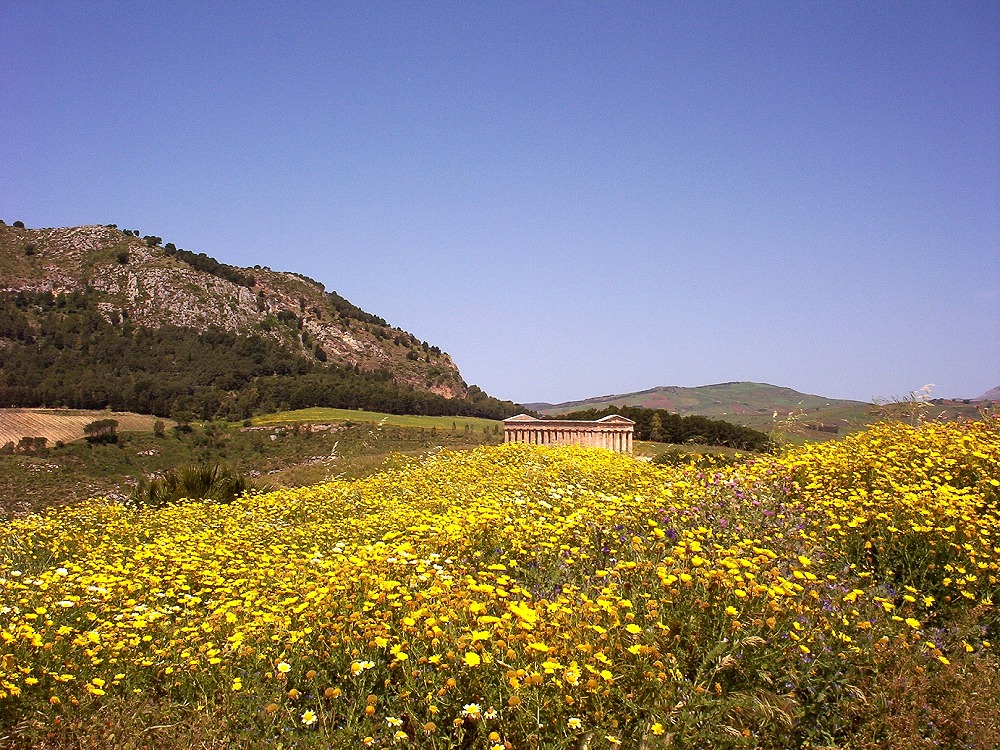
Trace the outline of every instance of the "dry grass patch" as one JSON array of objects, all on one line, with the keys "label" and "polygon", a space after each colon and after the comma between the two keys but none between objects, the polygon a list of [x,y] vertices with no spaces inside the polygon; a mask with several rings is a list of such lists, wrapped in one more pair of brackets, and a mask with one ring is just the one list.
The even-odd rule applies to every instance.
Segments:
[{"label": "dry grass patch", "polygon": [[[9,408],[0,410],[0,446],[9,442],[17,444],[22,437],[45,437],[50,445],[57,441],[70,442],[84,438],[84,427],[94,421],[104,419],[115,419],[118,423],[118,430],[122,432],[151,432],[158,417],[127,412],[118,412],[86,410]],[[173,423],[169,420],[160,420],[170,427]]]}]

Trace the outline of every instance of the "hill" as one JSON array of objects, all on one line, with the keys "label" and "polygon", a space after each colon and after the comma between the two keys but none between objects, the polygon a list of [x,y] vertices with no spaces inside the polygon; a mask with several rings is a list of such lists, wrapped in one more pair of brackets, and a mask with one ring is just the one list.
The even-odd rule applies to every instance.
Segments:
[{"label": "hill", "polygon": [[34,230],[0,223],[0,404],[7,406],[61,406],[96,409],[110,408],[169,416],[176,411],[204,419],[213,417],[244,418],[258,412],[312,406],[362,408],[399,413],[464,414],[495,418],[517,412],[513,404],[499,401],[465,383],[448,353],[356,306],[313,279],[264,267],[241,268],[220,263],[203,253],[195,253],[114,225]]},{"label": "hill", "polygon": [[1000,401],[1000,385],[989,390],[974,400],[981,401]]},{"label": "hill", "polygon": [[548,416],[577,411],[601,410],[610,407],[638,407],[667,411],[683,416],[698,416],[714,418],[762,431],[770,431],[779,426],[782,432],[789,432],[789,422],[795,422],[790,431],[807,440],[827,439],[853,431],[870,422],[873,418],[872,405],[857,401],[830,398],[802,393],[790,388],[751,382],[729,382],[697,387],[663,386],[632,393],[611,395],[557,404],[535,403],[524,405]]},{"label": "hill", "polygon": [[661,386],[638,392],[603,396],[557,404],[525,404],[548,416],[582,409],[600,409],[612,405],[637,406],[653,409],[665,409],[681,415],[697,415],[713,417],[745,417],[759,415],[786,414],[791,411],[801,409],[806,411],[836,407],[867,407],[863,402],[834,399],[799,392],[790,388],[751,382],[731,382],[697,387]]}]

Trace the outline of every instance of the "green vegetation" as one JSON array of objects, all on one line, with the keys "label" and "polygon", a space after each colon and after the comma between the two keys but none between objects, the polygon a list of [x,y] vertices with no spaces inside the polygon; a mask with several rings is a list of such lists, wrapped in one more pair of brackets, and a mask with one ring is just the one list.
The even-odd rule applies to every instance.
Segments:
[{"label": "green vegetation", "polygon": [[816,413],[835,407],[866,411],[869,405],[863,402],[828,398],[799,392],[790,388],[752,382],[730,382],[696,387],[663,386],[632,393],[601,397],[543,407],[543,413],[550,414],[578,409],[601,409],[610,405],[638,406],[653,409],[663,409],[683,415],[695,414],[716,418],[744,420],[749,417],[770,418],[776,411],[781,416],[800,411]]},{"label": "green vegetation", "polygon": [[429,429],[470,431],[482,432],[484,429],[496,435],[502,434],[502,426],[499,421],[472,417],[456,417],[388,414],[368,411],[317,407],[269,414],[254,418],[252,422],[256,425],[269,425],[295,423],[360,422]]},{"label": "green vegetation", "polygon": [[243,336],[216,329],[202,331],[174,326],[152,329],[133,325],[129,319],[106,319],[97,306],[97,293],[84,291],[61,295],[19,292],[0,296],[0,340],[7,340],[0,350],[0,404],[25,407],[62,406],[79,409],[111,409],[190,419],[244,419],[258,413],[318,406],[371,410],[389,413],[503,418],[519,411],[515,404],[496,399],[471,386],[466,399],[450,399],[400,383],[389,369],[368,373],[352,367],[325,365],[308,356],[292,355],[278,341],[259,335]]},{"label": "green vegetation", "polygon": [[[40,229],[13,228],[3,224],[0,228],[0,276],[10,280],[11,298],[20,290],[31,297],[54,288],[76,290],[105,321],[125,329],[141,325],[153,330],[177,325],[203,332],[218,328],[245,338],[264,337],[299,361],[357,371],[363,379],[382,380],[387,372],[390,379],[410,390],[465,400],[467,386],[448,354],[350,303],[335,292],[327,293],[322,284],[304,276],[257,266],[242,269],[223,264],[203,253],[190,253],[152,235],[140,236],[137,230],[118,230],[115,225]],[[389,411],[413,411],[412,396],[382,393],[377,399],[365,398],[365,386],[338,387],[335,400],[314,403],[342,407],[363,407]],[[30,309],[15,317],[10,335],[21,347],[39,332],[42,310]],[[425,404],[421,396],[416,413],[465,414],[469,406]],[[49,357],[79,357],[75,341],[58,342]],[[280,392],[276,403],[251,409],[255,412],[305,405],[290,399],[284,404]],[[484,399],[474,392],[475,410],[484,405]],[[232,285],[252,286],[252,295]],[[0,350],[8,346],[4,336],[0,336]],[[215,283],[213,276],[233,283]],[[18,399],[7,403],[29,403]]]},{"label": "green vegetation", "polygon": [[[164,249],[169,254],[186,263],[197,270],[222,278],[240,286],[251,288],[255,285],[254,276],[242,272],[240,269],[219,262],[204,253],[196,253],[177,248],[171,243],[167,243]],[[154,246],[159,244],[159,238],[148,238],[147,245]],[[150,245],[150,240],[158,240]]]},{"label": "green vegetation", "polygon": [[85,425],[83,429],[86,440],[91,443],[112,443],[117,442],[118,438],[117,431],[119,423],[114,419],[100,419]]},{"label": "green vegetation", "polygon": [[625,406],[609,406],[602,409],[594,409],[572,412],[560,418],[574,420],[595,420],[613,414],[619,414],[635,422],[635,437],[639,440],[682,444],[687,443],[724,446],[749,451],[765,451],[771,448],[771,442],[766,434],[750,428],[728,422],[695,415],[683,417],[667,410]]},{"label": "green vegetation", "polygon": [[119,433],[117,444],[95,444],[79,441],[27,452],[15,446],[11,456],[0,451],[0,518],[24,515],[55,505],[66,505],[101,495],[124,501],[141,482],[158,477],[180,466],[221,463],[250,478],[280,487],[303,486],[336,477],[363,477],[386,466],[397,455],[420,455],[439,448],[460,449],[501,442],[499,431],[477,427],[479,421],[459,417],[435,421],[428,426],[400,426],[388,421],[407,417],[349,411],[352,422],[334,423],[326,414],[311,424],[294,419],[300,412],[279,423],[246,426],[215,422],[193,424],[184,429]]},{"label": "green vegetation", "polygon": [[225,503],[249,493],[260,493],[273,490],[269,485],[251,479],[229,467],[218,465],[201,464],[173,469],[161,476],[150,480],[143,479],[129,497],[125,504],[143,507],[159,507],[185,499],[205,499]]}]

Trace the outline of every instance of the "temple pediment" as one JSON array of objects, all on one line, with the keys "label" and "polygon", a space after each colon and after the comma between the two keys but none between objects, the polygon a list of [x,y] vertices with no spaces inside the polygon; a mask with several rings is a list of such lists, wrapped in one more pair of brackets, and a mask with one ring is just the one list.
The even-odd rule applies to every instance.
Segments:
[{"label": "temple pediment", "polygon": [[606,424],[626,424],[635,425],[634,421],[617,414],[609,415],[596,420],[597,423]]}]

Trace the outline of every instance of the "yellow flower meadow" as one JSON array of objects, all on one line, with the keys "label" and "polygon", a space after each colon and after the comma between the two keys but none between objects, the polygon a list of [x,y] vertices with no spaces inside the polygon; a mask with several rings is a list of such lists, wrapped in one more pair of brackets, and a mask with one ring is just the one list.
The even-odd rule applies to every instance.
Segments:
[{"label": "yellow flower meadow", "polygon": [[2,716],[85,722],[107,702],[156,695],[186,710],[220,712],[262,744],[284,732],[316,745],[455,747],[471,742],[568,747],[585,726],[590,747],[635,747],[682,731],[711,747],[735,747],[781,716],[837,736],[837,712],[821,711],[808,698],[830,674],[842,681],[827,692],[852,700],[847,686],[873,672],[870,661],[894,648],[933,673],[966,659],[996,665],[990,637],[1000,579],[1000,427],[993,419],[963,424],[881,425],[841,441],[811,445],[725,468],[661,467],[598,449],[504,445],[414,460],[372,477],[244,498],[227,505],[193,502],[140,511],[102,499],[5,523],[0,531],[0,706]]}]

